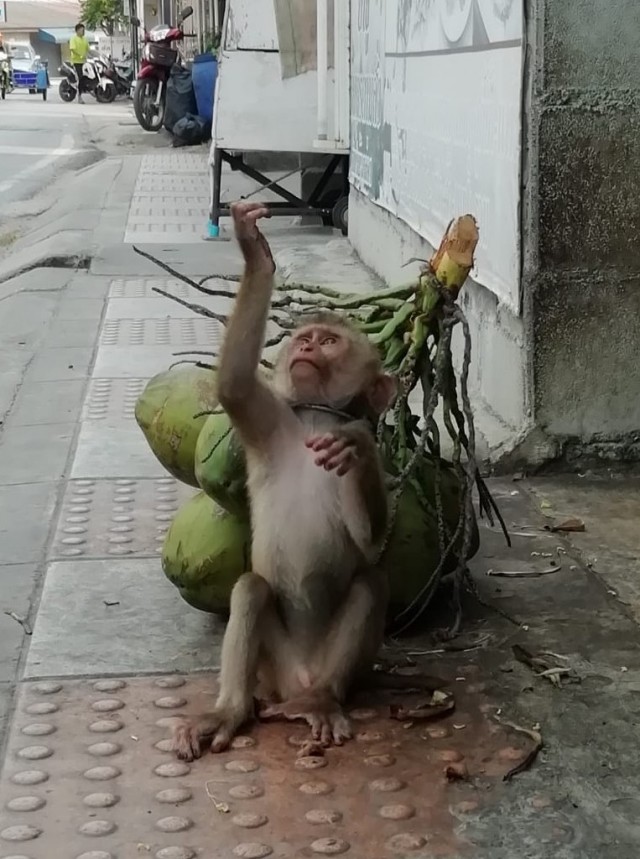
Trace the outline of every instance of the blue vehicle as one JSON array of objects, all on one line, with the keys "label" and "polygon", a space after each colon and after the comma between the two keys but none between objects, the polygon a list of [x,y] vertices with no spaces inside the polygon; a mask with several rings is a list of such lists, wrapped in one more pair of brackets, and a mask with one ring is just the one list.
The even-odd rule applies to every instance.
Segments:
[{"label": "blue vehicle", "polygon": [[31,94],[42,94],[43,101],[47,99],[47,91],[50,84],[47,66],[41,62],[39,56],[35,54],[31,45],[15,44],[8,44],[11,62],[11,80],[12,88],[28,89]]}]

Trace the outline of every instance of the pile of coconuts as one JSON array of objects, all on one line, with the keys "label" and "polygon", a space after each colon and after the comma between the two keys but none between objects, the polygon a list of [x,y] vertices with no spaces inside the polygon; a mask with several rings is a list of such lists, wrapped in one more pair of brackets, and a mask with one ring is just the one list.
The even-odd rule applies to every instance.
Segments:
[{"label": "pile of coconuts", "polygon": [[[477,488],[481,514],[498,518],[509,541],[502,517],[479,473],[475,457],[475,434],[467,384],[470,354],[469,328],[456,299],[471,270],[478,234],[475,218],[467,215],[452,221],[435,256],[422,267],[419,277],[408,285],[363,295],[348,295],[325,287],[294,284],[276,286],[272,304],[281,333],[266,343],[265,348],[278,346],[296,326],[293,314],[322,308],[341,313],[377,345],[385,370],[396,375],[400,384],[395,406],[379,423],[377,438],[390,489],[390,522],[380,562],[390,581],[389,620],[422,616],[441,580],[452,573],[458,586],[466,575],[466,562],[478,551],[479,539],[472,498]],[[215,365],[181,361],[151,379],[137,401],[134,415],[155,457],[174,478],[198,490],[177,513],[167,533],[162,552],[162,570],[188,604],[205,612],[228,616],[230,593],[239,576],[250,570],[251,528],[244,454],[228,418],[217,400]],[[451,350],[452,328],[460,323],[466,345],[462,368],[457,372]],[[440,456],[440,431],[435,419],[436,409],[441,409],[445,429],[453,444],[451,463]],[[419,382],[425,395],[422,425],[409,407],[409,395]],[[226,318],[157,288],[157,292],[200,314],[226,323]],[[232,298],[234,293],[210,290],[154,259],[162,267],[200,292]],[[263,357],[267,372],[274,366]]]},{"label": "pile of coconuts", "polygon": [[[162,554],[162,570],[188,604],[203,611],[227,616],[231,590],[239,576],[250,569],[250,515],[247,491],[244,453],[233,431],[228,417],[219,406],[216,395],[216,371],[195,365],[179,364],[151,378],[137,402],[134,416],[157,460],[175,479],[200,490],[178,510],[165,539]],[[426,506],[411,482],[407,484],[400,497],[383,564],[388,573],[391,596],[391,612],[401,611],[419,594],[438,565],[440,554],[434,485],[434,461],[426,455],[421,463],[421,483],[429,502]],[[440,475],[443,514],[450,530],[454,530],[460,514],[460,483],[452,468],[442,465]],[[450,572],[456,562],[454,554],[443,572]]]}]

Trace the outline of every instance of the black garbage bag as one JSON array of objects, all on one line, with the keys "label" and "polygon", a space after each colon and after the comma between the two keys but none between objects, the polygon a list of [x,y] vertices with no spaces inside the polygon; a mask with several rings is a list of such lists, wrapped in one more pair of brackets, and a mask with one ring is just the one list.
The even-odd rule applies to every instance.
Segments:
[{"label": "black garbage bag", "polygon": [[172,129],[173,137],[173,146],[176,147],[194,145],[198,145],[204,142],[210,138],[211,128],[211,123],[199,116],[191,114],[186,114],[188,115],[178,120]]},{"label": "black garbage bag", "polygon": [[164,121],[164,128],[171,132],[178,121],[190,114],[197,114],[197,107],[195,95],[193,88],[191,71],[174,63],[171,69],[166,92],[166,103]]}]

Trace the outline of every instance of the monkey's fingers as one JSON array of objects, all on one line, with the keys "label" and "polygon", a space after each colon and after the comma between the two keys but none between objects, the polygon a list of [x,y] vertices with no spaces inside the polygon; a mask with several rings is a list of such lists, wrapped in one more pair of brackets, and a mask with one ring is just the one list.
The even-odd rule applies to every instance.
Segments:
[{"label": "monkey's fingers", "polygon": [[178,759],[190,762],[201,757],[200,730],[189,723],[184,723],[174,729],[172,745]]},{"label": "monkey's fingers", "polygon": [[346,447],[336,452],[326,452],[317,457],[315,461],[316,465],[322,467],[328,471],[337,471],[338,475],[342,476],[348,472],[354,465],[356,461],[356,455],[353,447]]},{"label": "monkey's fingers", "polygon": [[337,440],[335,435],[332,433],[325,433],[325,434],[308,438],[305,445],[315,451],[319,451],[327,448]]}]

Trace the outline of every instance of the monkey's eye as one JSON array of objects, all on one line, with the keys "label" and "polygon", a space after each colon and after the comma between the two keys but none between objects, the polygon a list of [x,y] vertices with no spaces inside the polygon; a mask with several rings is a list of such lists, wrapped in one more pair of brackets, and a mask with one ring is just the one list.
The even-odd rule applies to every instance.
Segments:
[{"label": "monkey's eye", "polygon": [[299,345],[308,345],[310,342],[310,338],[306,336],[296,338]]},{"label": "monkey's eye", "polygon": [[322,342],[322,345],[335,345],[337,342],[337,338],[334,336],[329,336],[325,338],[324,338]]}]

